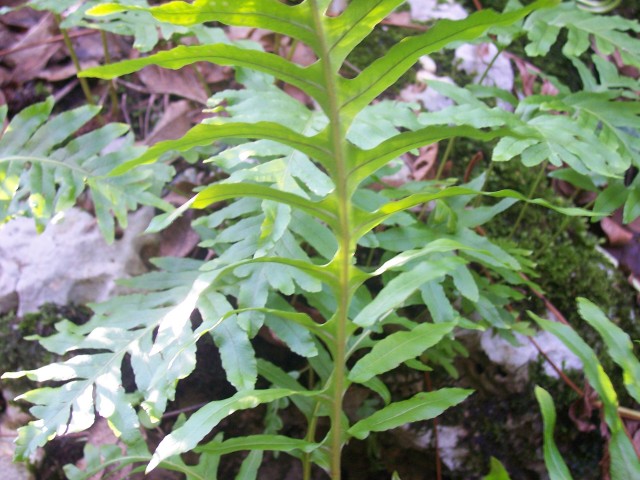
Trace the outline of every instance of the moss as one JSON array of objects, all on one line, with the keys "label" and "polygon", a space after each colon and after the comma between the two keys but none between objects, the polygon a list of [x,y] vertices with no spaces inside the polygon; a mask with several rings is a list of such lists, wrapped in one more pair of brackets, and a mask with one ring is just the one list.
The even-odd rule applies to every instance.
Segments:
[{"label": "moss", "polygon": [[[622,403],[632,405],[632,400],[627,394],[617,367],[606,353],[602,340],[579,316],[576,306],[576,297],[586,297],[598,305],[613,322],[619,326],[633,338],[640,338],[640,326],[635,320],[640,313],[638,306],[635,302],[635,291],[629,284],[623,273],[613,267],[609,262],[596,248],[601,240],[590,231],[588,220],[580,217],[567,217],[542,207],[517,205],[484,226],[490,238],[510,239],[520,247],[534,251],[532,258],[536,261],[537,282],[548,300],[561,312],[580,335],[598,354],[605,370],[611,376]],[[526,193],[538,172],[534,169],[527,169],[514,162],[495,165],[487,189],[511,188]],[[543,198],[555,204],[569,205],[568,200],[559,198],[544,180],[534,192],[534,197]],[[522,311],[531,310],[543,316],[547,313],[544,303],[531,294],[526,300],[515,307]],[[514,225],[523,208],[526,208],[518,227],[511,236]],[[636,355],[640,357],[640,345],[635,343]]]},{"label": "moss", "polygon": [[[64,319],[80,324],[87,321],[91,313],[89,307],[72,305],[68,306],[60,306],[53,304],[44,304],[38,312],[25,314],[22,318],[11,312],[0,316],[0,362],[2,372],[26,370],[34,369],[58,360],[60,357],[44,349],[38,342],[25,339],[31,335],[46,336],[51,335],[55,331],[54,324]],[[26,379],[12,380],[8,385],[13,392],[24,391],[33,387],[34,383]]]},{"label": "moss", "polygon": [[[635,292],[621,272],[615,269],[596,248],[602,241],[592,233],[587,219],[580,217],[567,217],[545,208],[520,205],[515,206],[485,226],[489,236],[493,238],[509,238],[515,222],[522,209],[526,208],[519,225],[511,238],[520,247],[532,250],[538,276],[537,281],[547,297],[588,340],[595,342],[599,339],[590,329],[586,329],[576,309],[576,296],[587,297],[600,306],[607,315],[633,338],[640,338],[640,327],[633,320],[640,313],[634,301]],[[488,182],[487,189],[512,188],[526,194],[538,172],[538,168],[527,169],[514,162],[502,164],[495,164],[492,176]],[[559,198],[548,184],[543,180],[533,195],[556,204],[570,205],[566,199]],[[530,298],[524,306],[531,308],[538,312],[544,312],[543,303],[536,298]]]},{"label": "moss", "polygon": [[[576,307],[576,296],[586,297],[598,304],[609,317],[633,338],[640,338],[640,326],[633,322],[640,312],[635,302],[635,292],[621,272],[615,269],[596,248],[602,242],[591,230],[587,218],[568,217],[538,206],[516,204],[510,209],[483,226],[489,238],[533,251],[538,278],[533,279],[538,283],[548,299],[562,312],[577,331],[597,352],[605,370],[611,377],[622,405],[636,407],[624,388],[619,370],[605,353],[602,340],[579,316]],[[489,470],[488,461],[491,456],[498,458],[514,478],[539,478],[535,471],[527,466],[537,461],[541,466],[542,422],[538,405],[533,394],[533,385],[539,385],[548,390],[555,402],[558,416],[555,432],[556,442],[574,477],[586,480],[600,478],[599,464],[604,450],[604,442],[598,430],[581,432],[567,413],[578,396],[562,382],[544,375],[542,362],[531,366],[529,387],[523,394],[511,394],[498,387],[489,390],[478,387],[478,393],[467,400],[457,413],[455,409],[444,414],[442,423],[464,426],[469,433],[464,445],[471,454],[465,461],[464,471],[447,473],[446,478],[465,479],[479,478]],[[542,167],[525,168],[517,162],[494,164],[486,186],[487,191],[510,188],[528,194]],[[469,157],[487,146],[462,140],[456,146],[454,173],[461,177]],[[559,197],[544,177],[533,193],[534,197],[543,198],[557,205],[570,205],[569,200]],[[514,306],[515,311],[531,310],[543,316],[547,315],[544,303],[530,293],[527,298]],[[569,373],[570,378],[578,385],[584,384],[583,373]],[[487,358],[471,358],[472,365],[491,365]],[[500,372],[489,371],[483,376],[489,379],[498,378]],[[524,207],[521,222],[512,234],[515,222]],[[592,418],[592,425],[598,426],[598,418]],[[462,378],[471,378],[465,373]]]},{"label": "moss", "polygon": [[[385,55],[391,47],[403,39],[421,33],[414,29],[383,25],[378,25],[367,38],[352,51],[346,60],[361,71],[370,65],[377,59]],[[386,92],[390,95],[397,95],[400,90],[408,84],[415,83],[417,67],[408,71]],[[356,72],[348,72],[347,73],[353,74]]]}]

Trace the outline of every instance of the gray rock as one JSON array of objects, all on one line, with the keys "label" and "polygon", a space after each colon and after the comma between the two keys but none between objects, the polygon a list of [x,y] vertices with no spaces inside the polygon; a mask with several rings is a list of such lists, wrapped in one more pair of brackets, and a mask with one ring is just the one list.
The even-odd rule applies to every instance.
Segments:
[{"label": "gray rock", "polygon": [[129,224],[122,237],[109,246],[102,237],[95,220],[91,215],[78,209],[69,209],[55,222],[50,223],[42,234],[37,234],[33,220],[26,218],[17,218],[0,228],[0,311],[4,312],[16,308],[19,315],[35,311],[43,304],[50,302],[60,304],[98,302],[105,300],[120,290],[114,280],[143,273],[146,269],[140,255],[141,248],[155,240],[150,236],[142,234],[153,215],[153,210],[145,208],[130,215]]},{"label": "gray rock", "polygon": [[[481,335],[480,343],[483,350],[492,362],[501,366],[508,372],[515,375],[517,381],[527,381],[527,373],[529,364],[538,360],[539,354],[538,349],[524,336],[519,334],[515,335],[520,345],[516,347],[489,329]],[[579,358],[570,351],[562,342],[549,332],[543,331],[536,334],[533,338],[547,356],[555,365],[564,370],[582,370],[582,364]],[[543,367],[546,375],[558,379],[558,374],[549,363],[545,362]]]}]

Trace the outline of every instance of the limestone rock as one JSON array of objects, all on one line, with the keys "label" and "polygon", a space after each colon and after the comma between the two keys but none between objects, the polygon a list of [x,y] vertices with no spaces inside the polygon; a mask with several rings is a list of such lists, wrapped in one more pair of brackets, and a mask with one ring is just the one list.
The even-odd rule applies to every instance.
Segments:
[{"label": "limestone rock", "polygon": [[[481,347],[492,362],[501,366],[509,373],[516,374],[521,373],[523,376],[522,380],[526,380],[527,365],[537,360],[539,355],[537,348],[523,335],[515,334],[520,346],[515,346],[492,331],[487,331],[482,334],[480,341]],[[570,351],[562,342],[549,332],[544,331],[539,333],[533,338],[536,342],[554,364],[564,370],[582,370],[582,364],[579,358]],[[558,378],[558,374],[546,361],[543,366],[545,374],[551,377]]]},{"label": "limestone rock", "polygon": [[109,246],[102,237],[95,220],[91,215],[78,209],[70,209],[58,220],[49,224],[42,234],[36,234],[33,220],[26,218],[17,218],[0,228],[0,312],[16,308],[19,316],[37,310],[42,304],[50,302],[60,304],[96,302],[103,301],[119,291],[114,280],[143,273],[146,269],[140,255],[141,248],[154,240],[149,236],[141,236],[153,215],[153,210],[144,208],[130,215],[129,224],[122,237]]}]

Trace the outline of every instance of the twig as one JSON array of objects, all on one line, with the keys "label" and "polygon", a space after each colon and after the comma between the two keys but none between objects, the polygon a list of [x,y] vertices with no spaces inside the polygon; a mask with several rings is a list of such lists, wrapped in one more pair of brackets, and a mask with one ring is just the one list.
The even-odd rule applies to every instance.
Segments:
[{"label": "twig", "polygon": [[148,100],[147,106],[144,117],[143,134],[143,138],[147,138],[149,133],[150,121],[151,112],[155,103],[156,99],[156,94],[151,94]]},{"label": "twig", "polygon": [[[10,55],[10,54],[25,50],[42,46],[48,44],[56,43],[64,41],[64,37],[62,34],[58,34],[47,39],[32,43],[17,46],[5,49],[0,51],[0,56]],[[75,32],[68,32],[67,34],[70,39],[72,39],[85,36],[98,34],[100,32],[97,30],[82,30]]]},{"label": "twig", "polygon": [[435,180],[438,181],[443,173],[445,166],[453,150],[455,143],[456,137],[454,136],[449,138],[445,151],[441,159],[439,167],[436,173]]},{"label": "twig", "polygon": [[77,78],[69,82],[62,88],[53,95],[56,104],[63,98],[78,85],[79,82]]},{"label": "twig", "polygon": [[[527,200],[531,200],[540,183],[542,179],[545,175],[547,166],[547,161],[545,160],[541,165],[540,169],[533,183],[527,196]],[[517,231],[520,224],[525,214],[529,204],[525,203],[522,207],[517,218],[509,235],[508,239],[511,240],[514,235]]]},{"label": "twig", "polygon": [[164,419],[176,417],[183,413],[186,413],[199,409],[207,404],[207,402],[203,402],[198,404],[187,407],[186,407],[168,412],[162,415],[163,420]]},{"label": "twig", "polygon": [[584,391],[577,386],[550,358],[543,350],[533,337],[529,336],[530,341],[549,364],[553,369],[569,387],[577,393],[579,397],[584,397],[585,394]]},{"label": "twig", "polygon": [[[442,480],[442,471],[441,458],[439,448],[438,425],[438,421],[436,416],[433,419],[434,431],[435,464],[436,468],[436,480]],[[429,392],[433,391],[433,389],[430,374],[428,371],[424,373],[424,378],[426,389]]]},{"label": "twig", "polygon": [[569,323],[564,316],[543,294],[536,289],[531,286],[531,281],[524,273],[520,273],[519,276],[529,283],[529,287],[533,294],[543,301],[546,307],[554,316],[559,322],[569,326],[571,325]]},{"label": "twig", "polygon": [[[111,106],[111,116],[116,117],[118,113],[119,108],[118,103],[118,99],[114,80],[109,80],[108,85],[108,89],[110,98]],[[111,64],[112,60],[110,55],[108,42],[106,32],[100,29],[100,33],[105,63],[106,65]]]},{"label": "twig", "polygon": [[126,107],[127,95],[128,94],[124,93],[121,98],[120,103],[121,101],[121,109],[123,116],[124,119],[127,124],[132,125],[131,119],[129,115],[128,110]]},{"label": "twig", "polygon": [[[58,14],[54,14],[55,21],[62,35],[64,43],[69,51],[70,56],[75,67],[77,75],[81,72],[81,68],[79,60],[72,42],[66,29],[60,27],[62,20],[61,16]],[[86,78],[79,77],[79,81],[88,105],[96,105]]]},{"label": "twig", "polygon": [[136,91],[136,92],[148,94],[150,93],[148,89],[142,86],[136,84],[132,82],[127,81],[117,78],[119,79],[115,79],[117,83],[122,85],[129,89]]}]

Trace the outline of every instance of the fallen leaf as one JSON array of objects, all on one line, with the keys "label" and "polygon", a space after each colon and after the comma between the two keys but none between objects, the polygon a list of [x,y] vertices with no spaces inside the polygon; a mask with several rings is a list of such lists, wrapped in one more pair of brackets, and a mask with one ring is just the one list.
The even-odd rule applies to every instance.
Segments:
[{"label": "fallen leaf", "polygon": [[585,395],[571,403],[568,412],[569,417],[574,423],[579,431],[584,432],[590,432],[596,430],[596,426],[592,420],[592,415],[594,411],[593,401],[589,399],[589,395]]},{"label": "fallen leaf", "polygon": [[609,245],[614,246],[623,246],[629,244],[633,239],[634,234],[613,220],[607,217],[606,217],[601,220],[600,225],[607,237]]},{"label": "fallen leaf", "polygon": [[505,52],[505,54],[510,60],[514,62],[519,73],[522,86],[522,93],[526,96],[531,96],[534,92],[534,87],[539,75],[540,70],[535,67],[518,56]]},{"label": "fallen leaf", "polygon": [[623,270],[631,273],[636,277],[640,278],[640,237],[636,235],[630,242],[625,245],[615,247],[611,246],[606,249],[619,263],[622,266]]},{"label": "fallen leaf", "polygon": [[[44,68],[52,56],[61,49],[61,44],[57,43],[51,43],[15,52],[5,56],[4,60],[7,65],[20,68],[15,68],[11,77],[11,81],[20,84],[32,79],[36,77],[42,68]],[[53,35],[56,29],[54,18],[51,14],[47,14],[23,36],[14,47],[36,44],[48,38]]]},{"label": "fallen leaf", "polygon": [[408,0],[411,11],[411,15],[415,20],[426,21],[436,19],[443,19],[458,20],[466,18],[468,15],[464,8],[453,0]]},{"label": "fallen leaf", "polygon": [[[0,23],[18,29],[28,30],[36,25],[42,18],[45,14],[29,8],[20,8],[0,16]],[[1,6],[9,6],[7,7],[17,6],[21,3],[26,3],[22,0],[4,0]]]},{"label": "fallen leaf", "polygon": [[151,93],[158,94],[172,94],[204,104],[206,104],[208,97],[203,85],[200,83],[194,70],[195,66],[190,66],[177,70],[170,70],[151,65],[138,72],[139,79],[144,83]]},{"label": "fallen leaf", "polygon": [[417,181],[425,180],[432,171],[436,163],[438,152],[438,143],[435,143],[419,148],[419,155],[409,162],[409,166],[411,170],[413,179]]},{"label": "fallen leaf", "polygon": [[[69,63],[59,66],[54,66],[50,68],[43,69],[37,73],[36,78],[42,79],[51,82],[57,82],[71,78],[75,78],[77,74],[77,71],[73,63]],[[100,61],[91,61],[82,63],[82,69],[84,69],[100,65]]]},{"label": "fallen leaf", "polygon": [[188,101],[184,100],[174,102],[170,103],[168,107],[149,135],[145,140],[145,144],[151,145],[164,140],[172,140],[182,137],[191,127],[192,123],[188,115],[192,110]]},{"label": "fallen leaf", "polygon": [[191,227],[191,223],[193,219],[193,211],[191,210],[178,218],[168,227],[160,232],[160,238],[158,256],[163,257],[187,257],[200,242],[200,236]]}]

